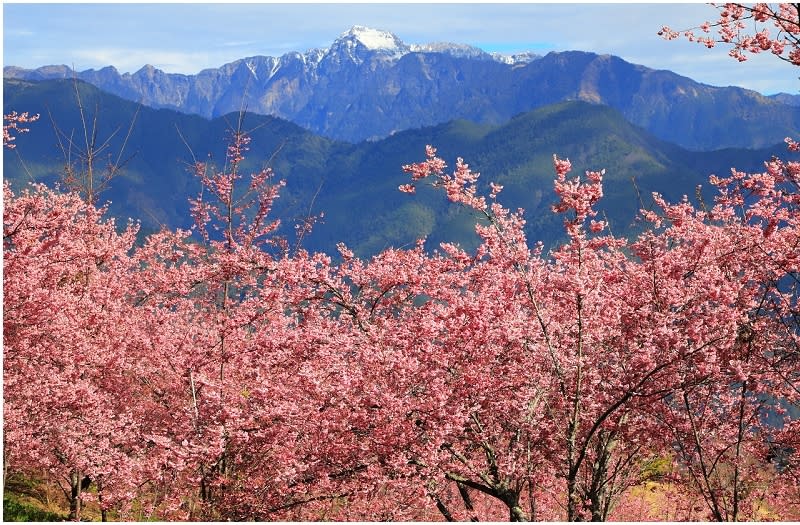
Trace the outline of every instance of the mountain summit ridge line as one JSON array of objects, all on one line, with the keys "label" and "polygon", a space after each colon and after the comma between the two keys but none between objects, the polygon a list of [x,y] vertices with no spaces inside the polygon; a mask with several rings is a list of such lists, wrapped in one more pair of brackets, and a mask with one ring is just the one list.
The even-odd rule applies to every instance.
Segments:
[{"label": "mountain summit ridge line", "polygon": [[167,108],[212,118],[245,108],[252,112],[284,118],[320,135],[351,142],[380,139],[402,130],[434,125],[460,118],[480,123],[501,124],[515,115],[562,100],[580,100],[614,107],[632,123],[662,138],[690,149],[705,150],[723,147],[761,147],[773,144],[800,129],[800,107],[792,96],[771,98],[743,88],[707,86],[668,71],[632,64],[614,56],[578,51],[551,52],[544,56],[526,53],[511,56],[494,54],[460,43],[406,44],[391,32],[355,25],[327,47],[287,53],[279,57],[251,56],[191,75],[168,73],[148,65],[135,72],[120,74],[113,66],[74,73],[68,66],[46,66],[33,70],[7,66],[3,77],[36,80],[77,77],[115,95],[156,108]]}]

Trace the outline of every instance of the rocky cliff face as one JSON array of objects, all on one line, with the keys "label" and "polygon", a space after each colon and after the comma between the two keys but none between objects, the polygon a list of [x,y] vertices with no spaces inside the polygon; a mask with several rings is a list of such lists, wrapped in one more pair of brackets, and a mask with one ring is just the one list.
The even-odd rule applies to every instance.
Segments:
[{"label": "rocky cliff face", "polygon": [[400,130],[427,126],[459,118],[496,125],[519,113],[564,100],[580,100],[614,107],[633,123],[661,138],[691,149],[731,147],[760,147],[775,143],[800,129],[800,108],[794,99],[764,97],[750,90],[707,86],[667,71],[657,71],[626,62],[616,57],[582,52],[550,53],[543,57],[529,53],[511,56],[491,54],[470,46],[442,43],[409,46],[390,32],[355,26],[338,38],[329,48],[290,53],[279,57],[258,56],[246,58],[192,75],[169,74],[147,65],[133,74],[121,74],[112,67],[73,73],[67,66],[48,66],[34,70],[5,67],[4,77],[34,80],[77,77],[111,93],[155,108],[168,108],[212,118],[246,107],[249,111],[281,117],[327,137],[354,142],[385,137]]}]

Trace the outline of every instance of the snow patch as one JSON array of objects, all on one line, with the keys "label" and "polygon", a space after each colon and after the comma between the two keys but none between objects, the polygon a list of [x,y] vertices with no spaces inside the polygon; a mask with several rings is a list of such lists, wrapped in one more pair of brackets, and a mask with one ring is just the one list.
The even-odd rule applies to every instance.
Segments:
[{"label": "snow patch", "polygon": [[489,53],[477,47],[465,44],[460,44],[445,42],[436,42],[424,44],[413,44],[409,46],[409,50],[413,52],[426,53],[440,53],[447,54],[454,57],[461,58],[488,60],[492,60],[513,66],[526,64],[540,58],[540,56],[530,51],[523,52],[515,54],[506,54],[495,52]]},{"label": "snow patch", "polygon": [[525,52],[509,55],[496,52],[491,53],[492,58],[497,61],[503,63],[514,66],[527,64],[541,58],[541,56],[531,51],[527,51]]},{"label": "snow patch", "polygon": [[425,53],[441,53],[460,58],[470,58],[491,59],[490,55],[484,51],[476,47],[470,45],[445,42],[435,42],[424,44],[414,44],[410,46],[411,51]]},{"label": "snow patch", "polygon": [[271,67],[269,75],[269,78],[272,78],[277,73],[281,66],[281,64],[280,60],[274,60]]},{"label": "snow patch", "polygon": [[329,51],[329,48],[316,48],[308,50],[303,56],[306,63],[315,66],[319,64],[319,63]]},{"label": "snow patch", "polygon": [[258,80],[258,75],[257,75],[255,66],[250,62],[246,62],[246,65],[252,74],[255,79]]}]

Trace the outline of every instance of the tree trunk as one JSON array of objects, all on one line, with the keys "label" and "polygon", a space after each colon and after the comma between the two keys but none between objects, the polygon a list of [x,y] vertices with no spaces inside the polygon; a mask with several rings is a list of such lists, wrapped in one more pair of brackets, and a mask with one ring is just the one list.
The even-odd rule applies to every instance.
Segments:
[{"label": "tree trunk", "polygon": [[70,511],[68,519],[72,521],[80,521],[81,507],[82,506],[81,495],[83,477],[79,470],[73,470],[70,475],[70,483],[71,487],[70,498]]},{"label": "tree trunk", "polygon": [[5,444],[5,435],[3,438],[3,488],[6,484],[9,462],[8,454],[8,450]]},{"label": "tree trunk", "polygon": [[521,522],[528,521],[529,518],[519,504],[517,504],[510,507],[510,521],[515,522]]},{"label": "tree trunk", "polygon": [[601,522],[606,521],[610,505],[611,494],[608,488],[608,470],[612,452],[616,443],[614,435],[601,430],[597,435],[595,447],[595,461],[592,465],[592,481],[588,496],[590,503],[591,521],[596,522]]},{"label": "tree trunk", "polygon": [[597,494],[592,496],[591,503],[591,522],[602,522],[606,521],[606,513],[605,511],[607,507],[605,504],[606,499],[604,494]]},{"label": "tree trunk", "polygon": [[103,487],[102,478],[98,477],[96,480],[97,489],[98,497],[98,501],[100,505],[101,511],[101,522],[108,522],[107,515],[107,511],[104,504],[103,497]]},{"label": "tree trunk", "polygon": [[496,497],[502,501],[509,508],[509,520],[513,522],[524,522],[529,521],[529,517],[519,504],[519,492],[509,489],[506,487],[501,487],[501,489],[496,492]]},{"label": "tree trunk", "polygon": [[573,522],[576,521],[582,521],[579,510],[581,503],[580,495],[578,494],[575,476],[570,475],[567,481],[567,521]]}]

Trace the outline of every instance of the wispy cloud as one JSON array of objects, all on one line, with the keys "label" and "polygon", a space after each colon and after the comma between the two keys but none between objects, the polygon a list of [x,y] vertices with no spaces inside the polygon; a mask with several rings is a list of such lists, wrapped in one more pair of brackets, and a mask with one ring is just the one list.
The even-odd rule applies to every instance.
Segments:
[{"label": "wispy cloud", "polygon": [[35,31],[28,29],[17,27],[11,27],[13,28],[4,29],[5,37],[24,38],[32,37],[37,34]]},{"label": "wispy cloud", "polygon": [[226,47],[247,47],[252,46],[257,44],[257,41],[226,41],[221,43],[220,45]]},{"label": "wispy cloud", "polygon": [[79,70],[91,68],[95,69],[111,65],[115,66],[120,72],[134,72],[146,65],[151,65],[166,72],[173,73],[194,74],[205,68],[218,67],[224,63],[235,60],[235,58],[226,60],[224,54],[211,54],[204,52],[166,51],[155,49],[139,49],[133,50],[122,48],[92,48],[74,50],[75,68]]}]

